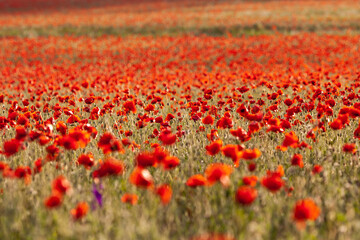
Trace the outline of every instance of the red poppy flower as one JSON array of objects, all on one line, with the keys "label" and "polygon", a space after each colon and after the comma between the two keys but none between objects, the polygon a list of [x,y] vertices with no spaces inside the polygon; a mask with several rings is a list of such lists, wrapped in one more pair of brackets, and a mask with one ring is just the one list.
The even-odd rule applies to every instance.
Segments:
[{"label": "red poppy flower", "polygon": [[314,175],[319,173],[322,172],[323,169],[322,166],[318,165],[314,165],[313,169],[312,170],[312,174],[314,174]]},{"label": "red poppy flower", "polygon": [[240,186],[237,190],[235,198],[238,203],[242,205],[250,205],[257,197],[257,190],[251,187],[247,186]]},{"label": "red poppy flower", "polygon": [[236,168],[237,166],[238,168],[240,159],[241,153],[240,155],[240,150],[242,150],[242,147],[239,145],[238,145],[229,144],[221,148],[222,154],[227,157],[231,158]]},{"label": "red poppy flower", "polygon": [[86,169],[90,169],[94,164],[94,158],[92,154],[91,153],[89,154],[84,154],[80,155],[77,161],[78,164],[83,165]]},{"label": "red poppy flower", "polygon": [[136,194],[132,194],[126,193],[121,197],[121,201],[124,203],[128,203],[132,205],[136,205],[138,201],[138,196]]},{"label": "red poppy flower", "polygon": [[125,168],[123,162],[112,158],[108,158],[102,163],[98,169],[93,172],[93,177],[96,178],[100,178],[108,176],[113,176],[122,175],[124,171]]},{"label": "red poppy flower", "polygon": [[246,149],[241,151],[240,154],[240,158],[247,160],[250,160],[255,159],[261,156],[261,152],[257,149],[255,148],[253,149]]},{"label": "red poppy flower", "polygon": [[251,173],[252,172],[256,170],[256,163],[252,162],[251,161],[248,165],[248,169]]},{"label": "red poppy flower", "polygon": [[152,188],[153,186],[153,179],[150,173],[147,169],[143,169],[143,168],[138,167],[134,169],[130,176],[130,182],[136,186],[138,187],[145,188]]},{"label": "red poppy flower", "polygon": [[293,217],[295,221],[300,221],[300,222],[308,220],[312,220],[312,221],[316,220],[319,216],[321,211],[320,210],[320,209],[315,203],[312,199],[306,199],[302,200],[299,200],[296,204],[293,211]]},{"label": "red poppy flower", "polygon": [[60,151],[59,147],[58,149],[54,144],[52,145],[51,145],[47,147],[46,148],[47,153],[48,151],[48,157],[47,155],[48,160],[54,160],[58,155]]},{"label": "red poppy flower", "polygon": [[258,177],[254,175],[250,176],[246,176],[242,178],[243,184],[253,187],[255,187],[257,183],[258,179]]},{"label": "red poppy flower", "polygon": [[168,113],[165,119],[166,121],[170,121],[176,117],[173,115],[174,114]]},{"label": "red poppy flower", "polygon": [[87,213],[89,209],[89,206],[87,202],[82,202],[78,203],[77,207],[71,210],[70,212],[74,220],[78,220],[84,217]]},{"label": "red poppy flower", "polygon": [[72,124],[78,122],[82,121],[81,120],[77,115],[72,115],[67,119],[66,123]]},{"label": "red poppy flower", "polygon": [[12,169],[8,167],[7,167],[3,169],[3,174],[2,174],[4,178],[16,178],[15,171]]},{"label": "red poppy flower", "polygon": [[303,168],[304,164],[303,162],[303,158],[301,154],[294,154],[294,155],[291,160],[291,165],[296,166],[300,166],[298,167]]},{"label": "red poppy flower", "polygon": [[124,150],[120,141],[115,138],[111,133],[104,133],[101,137],[98,143],[98,147],[102,150],[104,154],[107,154],[111,152],[117,152],[115,151],[122,153],[124,152]]},{"label": "red poppy flower", "polygon": [[298,142],[299,142],[298,138],[295,134],[295,133],[291,131],[291,132],[285,134],[285,138],[282,144],[282,146],[287,147],[296,147]]},{"label": "red poppy flower", "polygon": [[156,194],[159,195],[163,205],[167,205],[170,201],[172,197],[172,190],[170,186],[166,184],[165,184],[156,188]]},{"label": "red poppy flower", "polygon": [[63,176],[58,176],[57,178],[53,180],[52,185],[53,194],[58,194],[62,195],[65,194],[70,191],[71,187],[70,182]]},{"label": "red poppy flower", "polygon": [[15,171],[15,176],[20,179],[20,178],[24,179],[25,183],[28,184],[30,183],[31,179],[31,171],[30,167],[26,166],[18,166]]},{"label": "red poppy flower", "polygon": [[40,158],[38,159],[34,162],[34,167],[33,169],[34,173],[38,173],[41,172],[43,164],[43,160]]},{"label": "red poppy flower", "polygon": [[354,144],[345,144],[343,147],[343,151],[349,153],[355,154],[357,150],[356,147],[356,145]]},{"label": "red poppy flower", "polygon": [[163,166],[164,170],[168,170],[172,169],[176,167],[180,164],[180,160],[176,157],[172,156],[169,156],[165,157],[161,163]]},{"label": "red poppy flower", "polygon": [[23,126],[19,126],[17,127],[16,128],[16,134],[15,139],[19,140],[20,141],[24,141],[27,136],[27,132],[25,128]]},{"label": "red poppy flower", "polygon": [[281,189],[284,185],[284,181],[281,178],[280,174],[277,172],[268,172],[267,176],[263,178],[262,177],[261,184],[265,187],[270,191],[274,193]]},{"label": "red poppy flower", "polygon": [[216,124],[217,127],[221,129],[230,128],[234,127],[233,126],[233,123],[231,118],[227,117],[223,117],[221,118],[220,118]]},{"label": "red poppy flower", "polygon": [[295,148],[298,147],[299,140],[295,133],[292,131],[290,132],[285,134],[285,138],[281,146],[278,146],[278,148],[282,150],[286,150],[289,147]]},{"label": "red poppy flower", "polygon": [[360,125],[359,127],[355,129],[354,134],[354,138],[360,139]]},{"label": "red poppy flower", "polygon": [[343,124],[341,120],[340,119],[336,119],[332,122],[331,122],[329,126],[334,130],[338,130],[343,128]]},{"label": "red poppy flower", "polygon": [[74,128],[76,129],[73,129],[69,130],[69,132],[68,136],[72,138],[76,141],[79,146],[79,147],[84,148],[90,141],[90,135],[87,131],[81,130]]},{"label": "red poppy flower", "polygon": [[46,145],[47,144],[51,141],[51,140],[52,139],[47,136],[42,135],[42,137],[41,135],[38,139],[39,144],[42,146]]},{"label": "red poppy flower", "polygon": [[149,167],[155,166],[156,162],[156,160],[153,154],[153,153],[148,152],[144,152],[139,154],[136,156],[136,162],[137,166],[142,167],[144,168]]},{"label": "red poppy flower", "polygon": [[127,112],[131,112],[130,111],[134,113],[136,113],[136,108],[135,101],[128,101],[126,102],[125,102],[123,106],[125,111]]},{"label": "red poppy flower", "polygon": [[214,118],[210,115],[206,116],[206,117],[202,119],[202,123],[208,125],[212,125],[214,122]]},{"label": "red poppy flower", "polygon": [[215,141],[205,147],[206,151],[207,149],[207,154],[211,156],[213,156],[217,154],[219,152],[220,152],[222,144],[222,140],[219,139]]},{"label": "red poppy flower", "polygon": [[186,184],[187,186],[195,188],[196,187],[201,186],[205,186],[207,184],[207,180],[204,176],[200,174],[197,174],[192,176],[187,180]]},{"label": "red poppy flower", "polygon": [[9,168],[8,164],[4,162],[0,161],[0,171],[2,171],[7,168]]},{"label": "red poppy flower", "polygon": [[67,135],[68,136],[64,136],[60,139],[59,144],[59,145],[64,147],[65,149],[70,150],[75,150],[79,148],[79,145],[77,141],[73,138]]},{"label": "red poppy flower", "polygon": [[230,134],[236,137],[242,142],[243,142],[247,141],[251,139],[251,135],[246,132],[245,130],[240,127],[236,130],[231,129],[230,131]]},{"label": "red poppy flower", "polygon": [[21,142],[19,140],[15,139],[11,139],[11,140],[5,142],[4,145],[4,149],[3,154],[4,154],[8,157],[9,157],[15,154],[19,151],[21,146]]},{"label": "red poppy flower", "polygon": [[289,107],[290,106],[293,104],[293,100],[292,100],[288,98],[284,100],[284,104]]},{"label": "red poppy flower", "polygon": [[216,183],[218,181],[224,186],[228,186],[230,183],[230,179],[229,177],[233,170],[232,167],[226,164],[220,163],[213,163],[208,166],[205,171],[205,175],[209,184],[212,185]]},{"label": "red poppy flower", "polygon": [[166,131],[162,131],[159,136],[159,140],[164,144],[162,145],[171,145],[175,143],[177,138],[176,135],[171,133],[171,131],[165,130]]},{"label": "red poppy flower", "polygon": [[[258,122],[251,122],[248,127],[249,131],[249,133],[254,133],[259,131],[261,127],[260,126]],[[249,139],[250,138],[250,134],[246,134],[249,135]]]},{"label": "red poppy flower", "polygon": [[169,156],[169,153],[164,149],[159,146],[156,147],[154,146],[151,147],[155,147],[155,149],[153,153],[153,155],[157,163],[162,164],[162,163],[167,156]]},{"label": "red poppy flower", "polygon": [[155,106],[151,104],[148,104],[144,109],[145,111],[150,112],[155,110]]},{"label": "red poppy flower", "polygon": [[92,96],[87,98],[86,98],[84,102],[87,104],[92,104],[95,100],[96,99]]},{"label": "red poppy flower", "polygon": [[58,207],[62,204],[62,195],[58,194],[54,194],[49,197],[45,199],[44,204],[46,207],[50,209]]}]

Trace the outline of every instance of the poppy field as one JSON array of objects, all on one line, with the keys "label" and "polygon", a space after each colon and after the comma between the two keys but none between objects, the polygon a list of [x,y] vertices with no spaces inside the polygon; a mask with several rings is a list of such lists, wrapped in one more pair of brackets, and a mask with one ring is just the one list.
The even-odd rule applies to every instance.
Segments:
[{"label": "poppy field", "polygon": [[0,134],[0,239],[187,239],[191,240],[274,239],[357,239],[360,234],[360,167],[359,156],[360,126],[360,37],[357,23],[360,7],[348,1],[286,1],[282,4],[276,1],[239,2],[235,1],[132,1],[107,0],[101,5],[95,0],[37,1],[14,0],[10,3],[0,1]]}]

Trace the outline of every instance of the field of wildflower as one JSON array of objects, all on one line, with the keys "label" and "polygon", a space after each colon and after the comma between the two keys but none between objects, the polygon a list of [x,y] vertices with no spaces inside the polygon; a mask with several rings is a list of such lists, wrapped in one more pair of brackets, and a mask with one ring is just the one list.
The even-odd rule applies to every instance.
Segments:
[{"label": "field of wildflower", "polygon": [[175,0],[171,1],[81,0],[0,0],[0,170],[0,239],[184,239],[188,240],[281,239],[360,239],[360,121],[360,3],[353,1],[285,1]]}]

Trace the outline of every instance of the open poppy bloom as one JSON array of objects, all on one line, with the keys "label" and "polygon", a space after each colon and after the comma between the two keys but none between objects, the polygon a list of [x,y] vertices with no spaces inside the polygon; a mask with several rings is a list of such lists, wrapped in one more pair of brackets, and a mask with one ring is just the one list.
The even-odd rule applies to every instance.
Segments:
[{"label": "open poppy bloom", "polygon": [[156,194],[160,196],[161,201],[163,205],[167,205],[170,201],[172,197],[172,190],[170,186],[166,184],[165,184],[156,188]]},{"label": "open poppy bloom", "polygon": [[218,181],[225,187],[230,185],[230,179],[229,177],[233,170],[234,169],[230,166],[226,164],[220,163],[213,163],[208,166],[205,171],[205,175],[210,186],[211,185],[215,184]]},{"label": "open poppy bloom", "polygon": [[247,149],[243,150],[240,152],[240,156],[242,159],[249,160],[255,159],[261,156],[261,152],[257,149],[255,148],[253,149]]},{"label": "open poppy bloom", "polygon": [[241,152],[240,152],[242,149],[241,145],[228,144],[228,145],[222,147],[221,150],[223,155],[227,157],[231,158],[236,168],[237,167],[239,166],[240,156],[241,158]]},{"label": "open poppy bloom", "polygon": [[202,123],[208,125],[212,125],[214,122],[214,118],[210,115],[206,116],[206,117],[202,119]]},{"label": "open poppy bloom", "polygon": [[50,209],[58,207],[62,204],[62,195],[58,194],[54,193],[56,194],[54,194],[49,197],[45,199],[44,204],[46,207]]},{"label": "open poppy bloom", "polygon": [[9,157],[17,153],[20,149],[21,145],[21,141],[20,141],[16,139],[12,139],[10,140],[5,142],[3,146],[3,154],[8,157]]},{"label": "open poppy bloom", "polygon": [[137,166],[142,167],[144,168],[149,167],[155,166],[156,162],[156,158],[154,157],[153,153],[149,152],[142,152],[136,156],[136,162]]},{"label": "open poppy bloom", "polygon": [[283,151],[286,151],[288,147],[290,147],[294,148],[298,147],[299,141],[298,137],[296,135],[293,131],[290,132],[285,134],[285,139],[283,141],[282,145],[277,147],[277,149],[279,149]]},{"label": "open poppy bloom", "polygon": [[52,187],[53,193],[63,195],[67,193],[71,190],[71,186],[69,181],[63,176],[61,176],[63,175],[59,176],[55,179],[54,179],[52,183]]},{"label": "open poppy bloom", "polygon": [[162,145],[171,145],[175,143],[177,138],[176,135],[171,133],[171,130],[165,129],[165,130],[161,132],[159,136],[159,140],[164,144]]},{"label": "open poppy bloom", "polygon": [[58,121],[56,124],[56,130],[62,134],[62,135],[66,135],[67,129],[67,127],[65,123],[61,121]]},{"label": "open poppy bloom", "polygon": [[251,187],[247,186],[240,186],[237,190],[235,198],[238,203],[242,205],[250,205],[257,197],[257,190]]},{"label": "open poppy bloom", "polygon": [[76,128],[72,129],[70,129],[69,132],[68,136],[75,140],[78,145],[80,148],[84,148],[90,141],[90,135],[87,131]]},{"label": "open poppy bloom", "polygon": [[328,125],[334,130],[338,130],[343,128],[343,124],[341,120],[340,119],[336,119]]},{"label": "open poppy bloom", "polygon": [[122,175],[124,171],[125,168],[123,162],[119,160],[117,160],[113,158],[108,158],[102,163],[98,169],[93,172],[93,177],[96,178],[100,178],[108,176],[113,176]]},{"label": "open poppy bloom", "polygon": [[207,139],[210,141],[214,141],[219,138],[218,133],[218,131],[214,129],[213,128],[209,134],[207,134]]},{"label": "open poppy bloom", "polygon": [[314,166],[312,170],[312,174],[314,175],[319,173],[322,172],[323,169],[321,165],[314,165]]},{"label": "open poppy bloom", "polygon": [[24,179],[25,183],[25,184],[29,184],[31,181],[31,171],[30,167],[26,166],[27,167],[22,166],[18,166],[15,171],[15,176],[20,179]]},{"label": "open poppy bloom", "polygon": [[239,128],[235,130],[233,129],[230,130],[230,134],[236,137],[242,142],[243,142],[247,141],[251,139],[251,134],[247,133],[245,130],[240,127]]},{"label": "open poppy bloom", "polygon": [[205,186],[207,184],[207,180],[204,176],[200,174],[197,174],[192,176],[187,180],[186,184],[187,186],[195,188],[196,187],[201,186]]},{"label": "open poppy bloom", "polygon": [[101,137],[98,143],[98,147],[102,150],[104,154],[107,154],[111,152],[117,152],[115,151],[122,153],[124,152],[121,141],[117,140],[115,136],[114,136],[110,133],[104,133]]},{"label": "open poppy bloom", "polygon": [[0,171],[2,171],[10,167],[9,166],[7,163],[0,161]]},{"label": "open poppy bloom", "polygon": [[136,194],[132,194],[126,193],[121,197],[121,201],[124,203],[127,203],[132,205],[136,205],[138,201],[138,196]]},{"label": "open poppy bloom", "polygon": [[58,144],[63,147],[67,150],[75,150],[79,148],[79,145],[75,139],[69,136],[63,136],[60,140],[59,138]]},{"label": "open poppy bloom", "polygon": [[78,203],[77,207],[71,210],[70,212],[74,220],[78,220],[84,217],[87,213],[89,209],[89,206],[87,202],[82,202]]},{"label": "open poppy bloom", "polygon": [[262,178],[261,183],[264,187],[265,187],[270,191],[274,193],[281,189],[281,187],[285,184],[283,180],[281,179],[281,175],[277,172],[270,172],[269,170],[266,177]]},{"label": "open poppy bloom", "polygon": [[130,176],[130,182],[136,186],[142,188],[152,188],[153,186],[153,179],[150,173],[147,169],[139,168],[141,167],[136,167]]},{"label": "open poppy bloom", "polygon": [[291,165],[296,166],[300,166],[298,167],[303,168],[304,164],[303,162],[303,158],[301,154],[294,154],[294,155],[291,160]]},{"label": "open poppy bloom", "polygon": [[173,169],[179,165],[180,164],[180,160],[177,157],[173,156],[166,156],[162,162],[161,163],[163,167],[164,170],[169,170]]},{"label": "open poppy bloom", "polygon": [[26,127],[21,126],[17,126],[19,127],[16,127],[16,134],[15,139],[20,140],[18,141],[23,141],[25,140],[27,136],[27,132],[25,128]]},{"label": "open poppy bloom", "polygon": [[163,162],[165,158],[169,156],[169,153],[164,149],[159,146],[161,145],[156,146],[152,145],[152,146],[154,149],[153,153],[152,153],[155,159],[158,164],[162,164],[162,162]]},{"label": "open poppy bloom", "polygon": [[86,169],[90,169],[94,164],[94,158],[92,154],[91,153],[89,154],[84,154],[80,155],[77,161],[77,162],[79,165],[83,165],[85,168]]},{"label": "open poppy bloom", "polygon": [[252,161],[248,163],[248,169],[251,173],[252,172],[256,170],[256,163]]},{"label": "open poppy bloom", "polygon": [[211,156],[213,156],[217,154],[219,152],[220,152],[222,144],[222,140],[219,139],[215,141],[205,147],[206,151],[207,149],[207,154]]},{"label": "open poppy bloom", "polygon": [[302,200],[299,200],[296,204],[293,210],[293,218],[297,223],[299,228],[303,228],[304,227],[304,223],[308,220],[314,221],[315,220],[319,217],[320,213],[320,209],[315,203],[312,199],[306,199]]},{"label": "open poppy bloom", "polygon": [[136,111],[136,106],[135,101],[128,101],[123,104],[124,109],[126,112],[130,112],[130,111],[134,113],[136,113],[137,109]]},{"label": "open poppy bloom", "polygon": [[356,145],[354,144],[345,144],[343,147],[343,151],[347,153],[350,153],[355,154],[357,150],[356,147]]},{"label": "open poppy bloom", "polygon": [[355,129],[354,134],[354,138],[360,139],[360,124],[359,127]]},{"label": "open poppy bloom", "polygon": [[233,126],[233,122],[231,118],[225,116],[221,118],[217,121],[216,126],[221,129],[232,128]]},{"label": "open poppy bloom", "polygon": [[242,178],[243,184],[253,187],[255,187],[258,181],[258,177],[254,175],[250,176],[246,176]]}]

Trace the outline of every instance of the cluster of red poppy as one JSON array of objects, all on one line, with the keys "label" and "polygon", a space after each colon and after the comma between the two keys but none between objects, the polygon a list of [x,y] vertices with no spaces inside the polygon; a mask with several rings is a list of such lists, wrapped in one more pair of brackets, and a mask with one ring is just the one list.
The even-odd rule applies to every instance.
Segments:
[{"label": "cluster of red poppy", "polygon": [[[360,128],[357,121],[360,116],[359,92],[360,66],[359,52],[353,46],[360,43],[360,36],[318,36],[309,34],[289,36],[264,36],[244,38],[223,37],[163,37],[156,39],[149,37],[123,39],[114,37],[95,39],[69,37],[26,39],[0,39],[0,56],[6,64],[0,66],[0,86],[3,90],[0,99],[4,115],[0,117],[0,127],[3,134],[0,168],[3,178],[19,178],[30,184],[35,174],[42,174],[44,165],[61,169],[61,165],[71,165],[89,174],[90,180],[97,183],[108,178],[127,178],[129,186],[135,186],[133,192],[123,192],[120,201],[134,205],[141,201],[136,190],[145,189],[158,196],[164,205],[170,204],[176,184],[169,180],[163,181],[157,178],[153,171],[160,171],[174,177],[179,169],[189,168],[184,179],[176,179],[189,191],[199,191],[199,186],[208,187],[212,191],[218,182],[228,188],[236,202],[243,206],[256,205],[256,199],[264,197],[267,191],[274,195],[283,192],[291,199],[297,189],[287,177],[287,171],[291,168],[312,179],[317,179],[325,167],[315,159],[308,161],[309,152],[314,150],[314,145],[327,133],[337,134],[346,130],[352,133],[342,147],[344,157],[352,158],[357,152],[356,140],[360,138]],[[53,180],[51,195],[43,202],[47,208],[59,207],[71,190],[70,183],[63,175]],[[298,222],[318,219],[321,209],[310,199],[300,199],[293,210],[293,218]],[[79,219],[86,215],[89,208],[87,202],[81,202],[70,212],[74,219]],[[198,160],[184,157],[190,148],[189,138],[199,154],[199,167],[192,167],[190,163]],[[244,167],[250,173],[243,176],[237,186],[236,173]],[[275,169],[269,158],[277,154],[285,159],[279,159]],[[28,151],[33,151],[31,162],[23,157]],[[18,55],[22,56],[21,60],[14,58]],[[236,185],[236,191],[229,186]],[[263,142],[273,145],[264,146]]]}]

